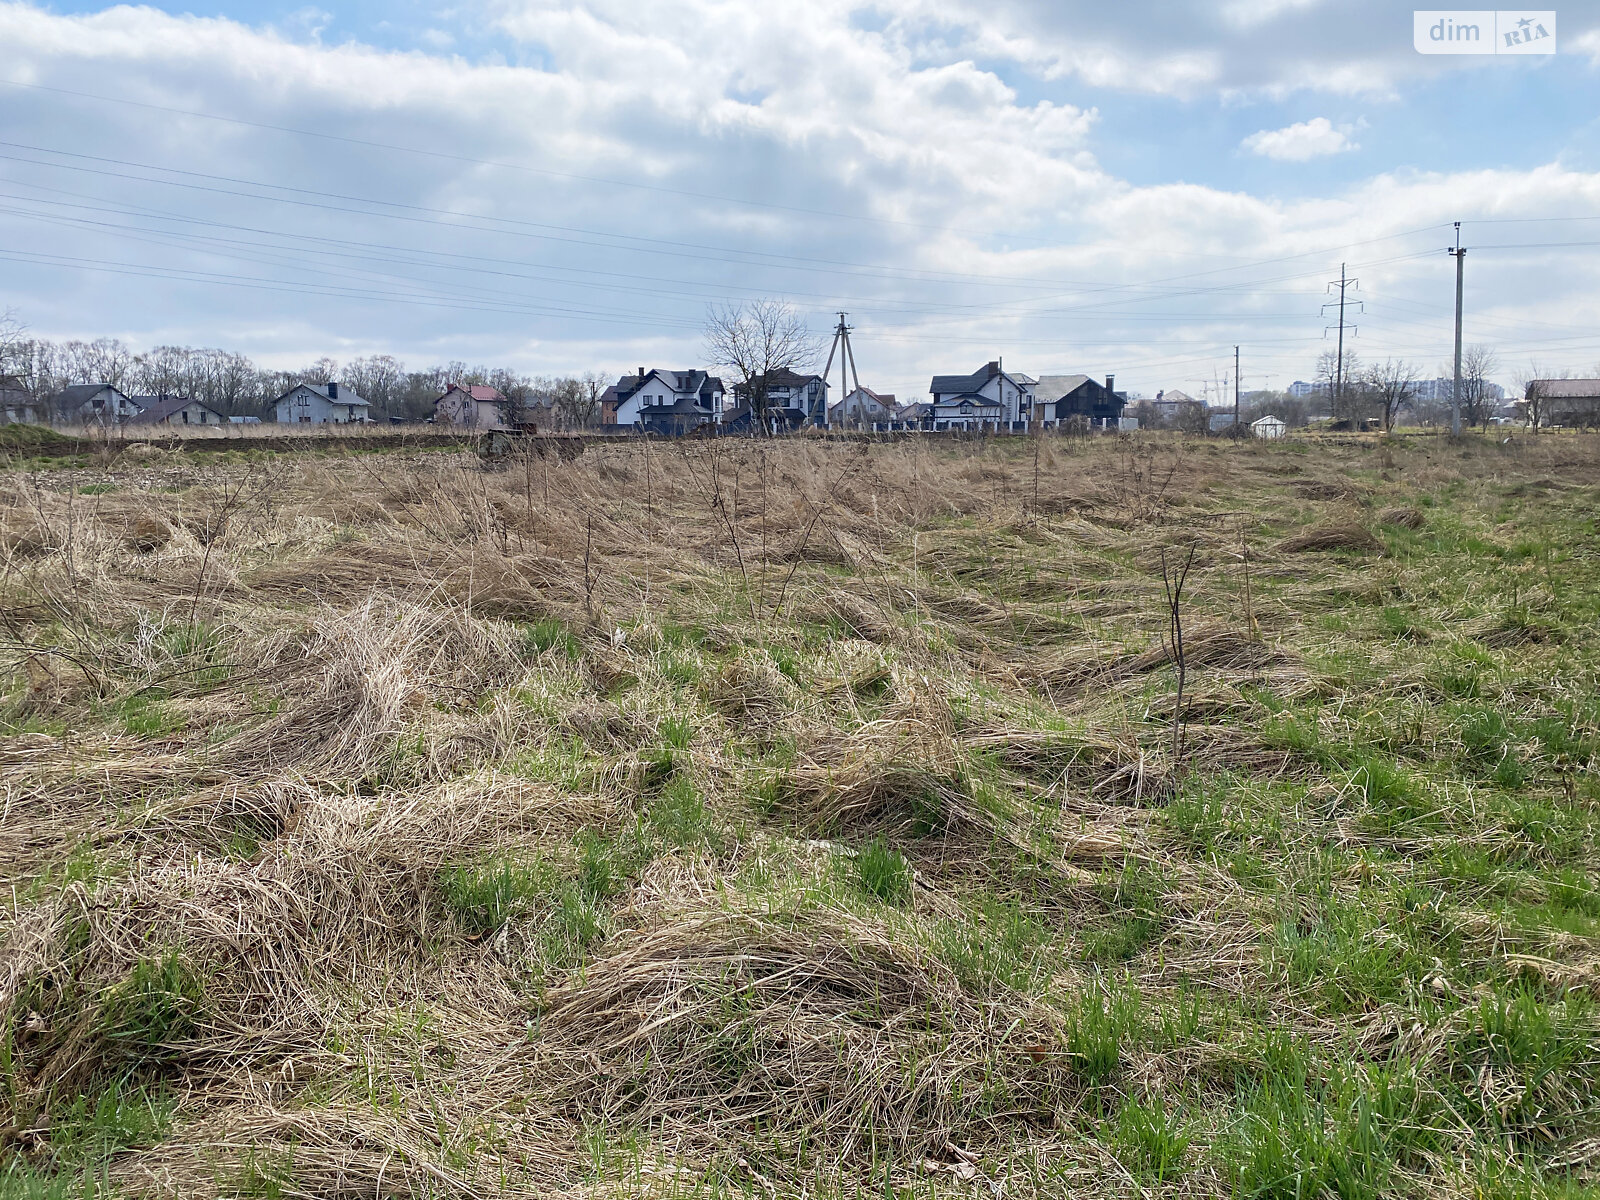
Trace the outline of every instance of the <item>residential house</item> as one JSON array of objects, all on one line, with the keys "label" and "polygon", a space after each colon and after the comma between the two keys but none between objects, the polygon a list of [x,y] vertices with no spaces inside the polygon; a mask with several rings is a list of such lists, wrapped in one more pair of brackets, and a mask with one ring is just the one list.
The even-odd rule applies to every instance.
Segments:
[{"label": "residential house", "polygon": [[1270,440],[1282,438],[1287,434],[1288,425],[1279,417],[1269,415],[1262,417],[1251,423],[1250,428],[1254,437]]},{"label": "residential house", "polygon": [[[1532,396],[1537,388],[1539,400],[1539,419],[1542,424],[1585,427],[1600,424],[1600,378],[1577,378],[1573,379],[1540,379],[1529,381],[1524,396]],[[1520,407],[1524,415],[1530,406],[1526,398]]]},{"label": "residential house", "polygon": [[724,416],[724,388],[721,380],[702,370],[647,370],[641,366],[636,373],[622,377],[601,396],[602,424],[660,433],[685,433],[702,425],[720,425]]},{"label": "residential house", "polygon": [[830,426],[862,429],[899,420],[900,407],[893,394],[880,394],[859,385],[842,400],[830,408],[828,422]]},{"label": "residential house", "polygon": [[213,409],[197,400],[184,396],[170,396],[162,394],[133,397],[141,406],[141,411],[128,422],[132,426],[162,425],[171,426],[225,426],[228,420]]},{"label": "residential house", "polygon": [[932,429],[933,403],[924,401],[901,406],[897,420],[903,427],[911,429]]},{"label": "residential house", "polygon": [[107,382],[69,386],[53,398],[53,406],[60,417],[70,423],[81,422],[85,424],[109,427],[119,426],[131,420],[142,410],[142,405]]},{"label": "residential house", "polygon": [[276,421],[281,424],[365,424],[371,421],[371,406],[350,387],[330,381],[319,385],[302,383],[281,396],[275,402]]},{"label": "residential house", "polygon": [[20,377],[12,375],[0,375],[0,424],[48,424],[48,407],[36,398]]},{"label": "residential house", "polygon": [[[802,374],[783,367],[751,381],[751,385],[764,390],[767,422],[775,432],[807,425],[825,427],[827,423],[829,383],[817,374]],[[738,411],[730,415],[730,422],[736,430],[748,422],[752,387],[742,383],[734,386]]]},{"label": "residential house", "polygon": [[1026,420],[1033,407],[1034,390],[1038,381],[1019,373],[1006,373],[998,360],[990,362],[970,375],[946,375],[933,377],[930,387],[932,398],[931,427],[936,430],[1009,427],[1018,422]]},{"label": "residential house", "polygon": [[1076,417],[1082,417],[1092,425],[1104,427],[1120,422],[1126,402],[1126,395],[1115,392],[1115,375],[1108,375],[1103,384],[1084,374],[1041,376],[1035,387],[1032,417],[1048,426],[1057,425]]},{"label": "residential house", "polygon": [[511,428],[515,418],[510,400],[498,389],[490,385],[457,383],[450,386],[445,393],[434,401],[434,424],[481,430],[503,430]]}]

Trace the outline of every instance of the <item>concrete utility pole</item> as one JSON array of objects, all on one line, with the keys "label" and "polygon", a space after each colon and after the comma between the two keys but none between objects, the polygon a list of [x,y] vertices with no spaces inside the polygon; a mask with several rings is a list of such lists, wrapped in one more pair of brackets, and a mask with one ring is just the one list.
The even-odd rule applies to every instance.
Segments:
[{"label": "concrete utility pole", "polygon": [[1240,379],[1239,375],[1240,357],[1240,347],[1235,345],[1234,398],[1233,425],[1236,432],[1240,421]]},{"label": "concrete utility pole", "polygon": [[1464,258],[1466,251],[1460,244],[1460,230],[1461,224],[1458,220],[1454,224],[1456,232],[1456,247],[1448,252],[1456,259],[1457,268],[1456,275],[1454,364],[1454,379],[1452,397],[1452,416],[1451,431],[1452,437],[1460,438],[1461,432],[1461,394]]},{"label": "concrete utility pole", "polygon": [[[854,375],[856,391],[860,389],[859,376],[856,370],[849,336],[853,329],[846,322],[847,313],[839,312],[839,323],[834,332],[834,338],[823,374],[825,384],[830,373],[835,354],[839,355],[841,370],[841,387],[840,404],[850,395],[849,385],[849,375]],[[820,424],[826,427],[828,423],[826,411]]]}]

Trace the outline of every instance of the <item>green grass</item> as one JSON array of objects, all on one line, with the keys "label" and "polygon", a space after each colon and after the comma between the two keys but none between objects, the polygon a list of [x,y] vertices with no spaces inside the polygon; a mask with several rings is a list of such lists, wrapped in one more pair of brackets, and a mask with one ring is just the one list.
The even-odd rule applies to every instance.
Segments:
[{"label": "green grass", "polygon": [[563,622],[552,618],[548,618],[525,627],[523,631],[523,655],[530,659],[552,652],[569,660],[578,660],[582,654],[582,644]]},{"label": "green grass", "polygon": [[902,906],[910,900],[913,886],[912,869],[904,856],[879,838],[863,844],[852,861],[854,879],[863,892],[891,905]]}]

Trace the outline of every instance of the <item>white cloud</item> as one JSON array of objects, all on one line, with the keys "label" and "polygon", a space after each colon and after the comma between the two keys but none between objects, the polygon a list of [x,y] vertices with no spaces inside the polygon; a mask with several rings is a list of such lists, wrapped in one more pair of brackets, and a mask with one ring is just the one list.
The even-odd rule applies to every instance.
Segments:
[{"label": "white cloud", "polygon": [[[867,383],[918,396],[934,370],[969,370],[1001,352],[1022,369],[1111,371],[1134,389],[1187,385],[1194,360],[1255,340],[1253,371],[1304,377],[1320,348],[1322,285],[1346,252],[1372,301],[1361,343],[1427,362],[1447,344],[1452,281],[1441,230],[1364,246],[1372,239],[1479,215],[1521,219],[1596,211],[1600,176],[1556,168],[1354,178],[1313,201],[1270,197],[1203,181],[1130,183],[1095,155],[1102,118],[1081,84],[1218,94],[1250,80],[1230,50],[1162,32],[1142,64],[1129,18],[1115,30],[1087,8],[1077,43],[1049,8],[998,0],[987,32],[961,0],[883,0],[879,20],[862,29],[857,0],[753,5],[704,0],[492,0],[505,61],[310,40],[232,21],[124,7],[74,17],[0,0],[0,33],[21,77],[46,86],[247,119],[245,126],[19,88],[1,91],[7,141],[416,207],[392,210],[293,191],[247,199],[238,185],[191,177],[139,183],[142,169],[30,153],[52,167],[0,159],[0,205],[0,246],[86,260],[150,263],[272,286],[117,276],[61,264],[0,263],[0,309],[14,303],[40,334],[232,346],[284,367],[323,354],[396,353],[410,361],[488,360],[540,372],[697,364],[706,303],[754,294],[784,295],[827,329],[838,307],[850,310]],[[1556,326],[1596,327],[1600,311],[1580,262],[1546,251],[1535,267],[1503,253],[1468,260],[1484,340],[1557,338]],[[1293,161],[1354,148],[1355,128],[1321,119],[1253,135],[1245,148]],[[1323,9],[1262,2],[1247,14],[1270,27],[1323,14]],[[1206,123],[1130,130],[1162,148]],[[333,283],[358,293],[342,299],[313,295],[310,283]],[[1162,104],[1154,123],[1199,106]]]},{"label": "white cloud", "polygon": [[1248,136],[1241,143],[1242,148],[1254,154],[1280,161],[1300,162],[1357,150],[1360,146],[1351,139],[1345,128],[1336,127],[1324,116],[1274,130],[1263,130]]}]

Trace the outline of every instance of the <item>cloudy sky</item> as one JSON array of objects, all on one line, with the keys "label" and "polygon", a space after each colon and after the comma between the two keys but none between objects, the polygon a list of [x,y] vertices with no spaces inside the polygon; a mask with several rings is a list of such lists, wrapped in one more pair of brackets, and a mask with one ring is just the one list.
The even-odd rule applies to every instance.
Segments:
[{"label": "cloudy sky", "polygon": [[1600,357],[1600,1],[1558,9],[1557,56],[1419,56],[1412,47],[1412,8],[1370,0],[761,0],[328,0],[324,8],[256,0],[184,0],[141,7],[0,1],[0,300],[40,335],[230,347],[276,367],[387,351],[416,366],[459,358],[543,373],[700,365],[707,305],[769,295],[788,299],[822,333],[847,309],[864,383],[916,399],[932,374],[973,370],[992,357],[1026,373],[1116,373],[1119,389],[1204,391],[1223,378],[1240,343],[1246,389],[1309,378],[1328,339],[1323,303],[1343,261],[1360,283],[1354,347],[1368,359],[1402,355],[1431,375],[1450,354],[1455,264],[1444,252],[1460,220],[1467,253],[1467,339],[1496,347],[1507,383],[1529,365],[1591,371]]}]

